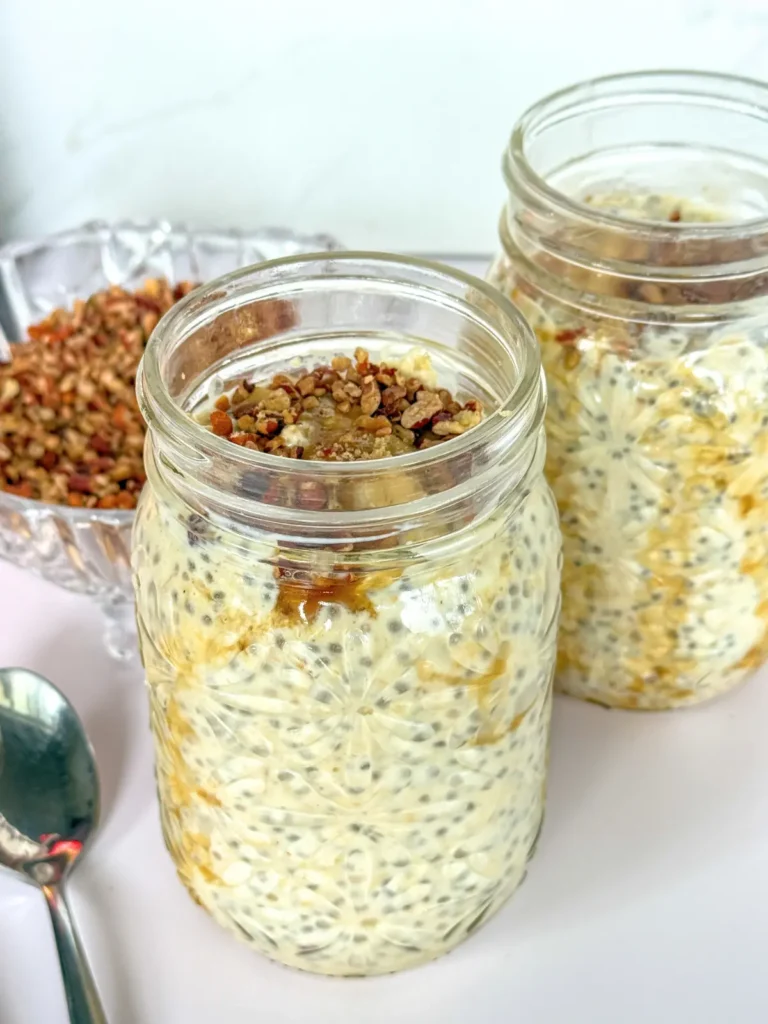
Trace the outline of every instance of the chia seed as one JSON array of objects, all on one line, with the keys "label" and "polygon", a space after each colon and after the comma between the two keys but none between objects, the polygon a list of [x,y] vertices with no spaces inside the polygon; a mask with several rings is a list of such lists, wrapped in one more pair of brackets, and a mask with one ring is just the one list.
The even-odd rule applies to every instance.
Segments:
[{"label": "chia seed", "polygon": [[[275,600],[272,566],[254,555],[243,574],[217,534],[205,542],[210,562],[189,570],[197,609],[188,600],[164,627],[149,609],[149,581],[162,593],[175,563],[189,564],[187,527],[163,509],[150,510],[139,524],[162,558],[156,567],[151,556],[137,566],[139,610],[158,649],[173,651],[186,685],[172,691],[178,704],[172,717],[167,709],[168,677],[153,679],[152,659],[146,659],[154,717],[164,736],[156,754],[164,826],[171,850],[183,848],[174,838],[178,806],[171,757],[181,756],[196,789],[185,796],[184,826],[206,837],[212,853],[205,872],[196,862],[178,863],[195,898],[238,932],[237,918],[252,919],[246,941],[270,955],[329,973],[361,973],[352,958],[361,955],[378,970],[395,970],[438,954],[460,941],[462,923],[501,903],[521,881],[543,813],[541,787],[522,785],[521,778],[542,777],[546,761],[553,648],[547,630],[555,617],[558,529],[548,492],[539,479],[515,513],[513,530],[500,529],[492,541],[440,574],[436,563],[427,582],[421,565],[386,588],[368,590],[376,615],[325,603],[314,618],[272,626]],[[478,742],[488,725],[477,680],[492,669],[492,660],[506,659],[506,671],[494,680],[494,713],[502,727],[495,742]],[[489,849],[487,875],[442,876],[443,865],[471,864],[480,836]],[[209,876],[224,874],[237,861],[236,873],[253,872],[247,883],[222,890]],[[505,728],[519,712],[524,693],[536,702],[514,733]],[[393,944],[381,922],[385,916],[412,943]],[[337,916],[311,909],[307,889]],[[366,883],[392,875],[388,894]],[[422,908],[429,902],[442,913],[438,922]],[[308,938],[322,931],[327,946]],[[521,641],[505,639],[513,628]]]}]

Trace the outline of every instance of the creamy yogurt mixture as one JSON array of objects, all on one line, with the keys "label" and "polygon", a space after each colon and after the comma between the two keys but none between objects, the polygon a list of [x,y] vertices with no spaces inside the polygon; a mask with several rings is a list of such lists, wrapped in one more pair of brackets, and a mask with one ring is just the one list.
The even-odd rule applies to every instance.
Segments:
[{"label": "creamy yogurt mixture", "polygon": [[302,969],[341,975],[383,973],[418,964],[450,949],[495,911],[521,882],[540,827],[543,809],[559,589],[559,531],[554,503],[542,473],[534,472],[525,499],[511,518],[500,510],[475,533],[473,544],[397,571],[369,571],[346,583],[318,576],[313,588],[301,590],[274,568],[279,554],[266,537],[244,541],[236,552],[226,527],[198,521],[150,485],[145,491],[136,525],[134,562],[139,626],[149,687],[164,831],[179,874],[193,896],[220,922],[268,956]]},{"label": "creamy yogurt mixture", "polygon": [[[589,320],[519,284],[505,256],[493,266],[490,278],[516,301],[537,330],[548,381],[548,477],[558,501],[564,536],[563,600],[557,682],[563,691],[604,704],[649,709],[695,703],[729,690],[768,657],[768,359],[765,333],[730,326],[707,332],[649,327],[633,332],[618,321]],[[658,196],[632,200],[617,194],[589,199],[595,205],[651,220],[716,220],[690,204]]]}]

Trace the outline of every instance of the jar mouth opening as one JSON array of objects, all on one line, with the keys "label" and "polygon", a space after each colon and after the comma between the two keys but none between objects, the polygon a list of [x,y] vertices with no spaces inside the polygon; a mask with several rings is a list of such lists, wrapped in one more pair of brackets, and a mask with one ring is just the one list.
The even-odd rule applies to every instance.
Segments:
[{"label": "jar mouth opening", "polygon": [[[510,191],[523,191],[530,197],[556,209],[570,220],[602,227],[606,230],[661,241],[693,236],[703,241],[741,239],[764,235],[768,229],[768,212],[757,216],[709,221],[653,221],[598,208],[576,198],[550,182],[546,174],[537,170],[529,156],[531,143],[544,132],[593,113],[623,109],[638,102],[660,107],[682,104],[759,121],[768,134],[768,86],[759,81],[740,76],[695,71],[670,70],[632,72],[594,78],[556,91],[538,101],[524,112],[513,129],[502,163],[505,180]],[[739,151],[723,149],[724,158],[740,156]],[[761,170],[768,181],[768,164],[761,158]]]},{"label": "jar mouth opening", "polygon": [[[519,311],[498,290],[466,273],[425,260],[382,253],[349,251],[287,257],[234,271],[195,290],[174,306],[160,321],[147,346],[137,380],[140,403],[150,429],[155,427],[187,471],[196,463],[201,467],[224,466],[232,473],[322,481],[369,479],[373,475],[422,473],[434,467],[474,461],[480,452],[485,467],[531,436],[541,418],[534,408],[542,404],[543,387],[540,357],[533,332]],[[377,459],[344,462],[290,459],[241,447],[209,431],[190,414],[168,385],[168,357],[173,345],[216,323],[223,314],[235,313],[257,300],[279,303],[308,289],[330,296],[341,282],[348,291],[359,282],[360,290],[397,289],[429,307],[437,308],[494,337],[501,358],[515,362],[514,380],[477,426],[432,448]],[[245,345],[243,350],[277,354],[286,341],[277,333]],[[323,518],[363,516],[363,510],[349,511],[314,510],[309,517],[319,523]],[[380,506],[382,513],[402,513],[408,503]],[[365,346],[367,324],[361,312],[359,344]],[[245,505],[261,504],[257,499],[243,498]],[[295,510],[278,506],[280,513],[290,514]],[[310,331],[306,339],[308,346],[313,337]]]}]

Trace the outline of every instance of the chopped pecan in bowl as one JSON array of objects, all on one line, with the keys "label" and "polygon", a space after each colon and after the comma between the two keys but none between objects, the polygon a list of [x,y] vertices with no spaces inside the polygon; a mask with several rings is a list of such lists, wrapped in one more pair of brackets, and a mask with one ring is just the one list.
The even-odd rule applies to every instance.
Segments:
[{"label": "chopped pecan in bowl", "polygon": [[11,362],[0,366],[0,490],[16,496],[76,507],[108,509],[133,509],[145,479],[142,454],[145,429],[135,398],[136,371],[147,339],[162,315],[195,286],[186,281],[172,287],[165,279],[151,279],[133,293],[115,285],[75,303],[72,310],[56,309],[42,322],[28,328],[29,343],[13,347]]},{"label": "chopped pecan in bowl", "polygon": [[[107,646],[113,654],[124,655],[136,651],[130,561],[134,507],[144,479],[142,448],[144,429],[133,395],[133,378],[146,338],[161,314],[188,285],[178,285],[187,279],[205,281],[229,270],[281,256],[339,248],[336,241],[324,235],[301,236],[279,228],[246,233],[220,230],[198,231],[160,221],[94,223],[42,238],[12,242],[0,247],[0,461],[0,557],[30,571],[59,586],[95,597],[108,616]],[[44,373],[33,361],[36,351],[45,357]],[[254,323],[252,333],[265,327]]]}]

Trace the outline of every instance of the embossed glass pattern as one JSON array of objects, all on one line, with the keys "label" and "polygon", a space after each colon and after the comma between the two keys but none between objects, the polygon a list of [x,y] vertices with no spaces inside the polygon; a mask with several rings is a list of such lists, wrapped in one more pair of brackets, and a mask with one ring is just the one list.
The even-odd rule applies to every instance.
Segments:
[{"label": "embossed glass pattern", "polygon": [[[418,964],[451,949],[499,907],[521,882],[540,827],[544,801],[559,583],[560,538],[554,504],[542,474],[544,391],[533,334],[511,305],[476,279],[416,260],[346,254],[280,262],[224,279],[180,304],[153,335],[143,365],[139,394],[150,429],[147,485],[138,511],[133,555],[141,645],[148,680],[164,836],[183,883],[215,919],[267,956],[305,970],[342,975],[383,973]],[[244,376],[259,380],[299,363],[308,367],[352,352],[357,344],[395,361],[416,345],[429,354],[440,381],[457,395],[481,398],[488,413],[479,427],[441,446],[375,462],[305,462],[249,451],[209,434],[181,410],[193,411]],[[327,496],[323,505],[295,501],[309,486]],[[253,324],[272,327],[253,341]]]},{"label": "embossed glass pattern", "polygon": [[[326,235],[301,236],[277,228],[250,233],[230,231],[195,231],[161,222],[107,224],[95,221],[80,228],[35,240],[9,243],[0,249],[0,360],[10,358],[10,342],[26,337],[26,329],[59,306],[69,306],[75,298],[85,298],[112,283],[134,289],[147,278],[163,276],[174,282],[185,280],[206,281],[232,269],[276,257],[339,247]],[[134,512],[76,509],[24,499],[0,491],[0,556],[62,587],[95,597],[107,616],[105,640],[112,654],[121,658],[135,650],[132,589],[130,579],[130,537]]]},{"label": "embossed glass pattern", "polygon": [[725,76],[658,72],[591,81],[543,100],[520,119],[503,162],[510,196],[500,224],[502,249],[489,278],[521,307],[539,338],[549,391],[547,473],[560,507],[564,539],[563,603],[557,683],[568,694],[611,706],[647,709],[683,707],[721,695],[741,682],[768,658],[768,145],[768,91],[764,84]]}]

